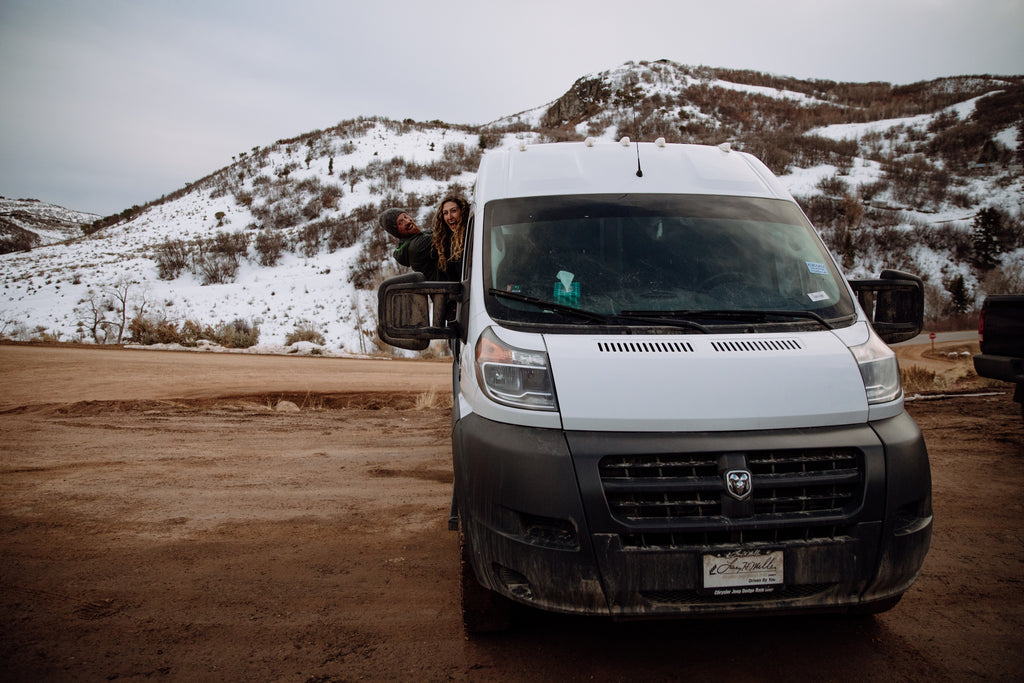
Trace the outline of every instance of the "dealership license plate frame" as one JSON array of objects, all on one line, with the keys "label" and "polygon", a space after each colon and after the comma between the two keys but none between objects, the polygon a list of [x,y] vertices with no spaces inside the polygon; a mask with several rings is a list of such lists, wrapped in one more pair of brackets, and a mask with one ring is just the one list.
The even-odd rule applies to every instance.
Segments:
[{"label": "dealership license plate frame", "polygon": [[772,593],[784,587],[784,552],[780,550],[744,550],[725,553],[709,553],[703,555],[702,570],[702,591],[707,594],[728,596],[733,595],[751,595]]}]

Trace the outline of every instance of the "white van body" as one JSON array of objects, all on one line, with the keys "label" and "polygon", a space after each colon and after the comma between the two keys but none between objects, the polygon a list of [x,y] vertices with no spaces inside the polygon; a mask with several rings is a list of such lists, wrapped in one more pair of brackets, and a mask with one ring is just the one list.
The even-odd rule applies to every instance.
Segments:
[{"label": "white van body", "polygon": [[[924,442],[904,408],[895,356],[876,334],[886,314],[869,316],[789,193],[760,161],[729,147],[593,141],[500,149],[484,154],[476,183],[462,281],[439,289],[412,277],[381,286],[381,337],[398,345],[412,336],[450,337],[455,351],[453,429],[455,505],[464,540],[467,627],[487,627],[475,584],[493,595],[555,611],[632,617],[848,608],[875,611],[892,607],[916,577],[928,547],[931,530],[930,476]],[[442,323],[437,298],[433,325],[426,323],[426,299],[442,291],[459,310]],[[423,311],[409,303],[420,293]]]}]

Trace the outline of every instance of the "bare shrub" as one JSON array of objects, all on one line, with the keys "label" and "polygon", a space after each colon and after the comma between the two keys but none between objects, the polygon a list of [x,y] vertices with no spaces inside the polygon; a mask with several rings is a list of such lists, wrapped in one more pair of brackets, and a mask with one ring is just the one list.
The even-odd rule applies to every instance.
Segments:
[{"label": "bare shrub", "polygon": [[281,202],[271,207],[266,223],[270,227],[277,230],[284,230],[298,225],[301,220],[301,215],[297,209],[293,206],[284,202]]},{"label": "bare shrub", "polygon": [[317,222],[311,222],[302,227],[296,237],[296,246],[306,258],[314,256],[319,252],[321,236],[324,224],[321,220]]},{"label": "bare shrub", "polygon": [[351,215],[355,220],[361,223],[367,223],[375,221],[381,210],[378,205],[372,204],[363,204],[352,210]]},{"label": "bare shrub", "polygon": [[241,205],[247,207],[251,207],[254,199],[253,193],[245,190],[237,190],[234,195],[236,202]]},{"label": "bare shrub", "polygon": [[380,230],[376,230],[371,233],[370,239],[366,240],[349,274],[349,280],[359,289],[369,290],[374,288],[379,277],[382,263],[386,258],[390,250],[390,245],[384,232]]},{"label": "bare shrub", "polygon": [[182,240],[174,240],[168,239],[157,246],[155,257],[158,270],[158,278],[166,280],[175,280],[189,264],[189,250],[187,244]]},{"label": "bare shrub", "polygon": [[836,175],[820,178],[816,186],[819,189],[828,196],[839,197],[847,195],[849,191],[849,186],[847,182]]},{"label": "bare shrub", "polygon": [[215,335],[213,329],[208,325],[204,326],[192,319],[187,319],[181,325],[179,342],[182,346],[189,347],[193,347],[197,346],[199,341],[204,339],[212,341]]},{"label": "bare shrub", "polygon": [[276,265],[281,259],[281,255],[285,250],[285,239],[280,232],[274,232],[264,227],[256,237],[256,252],[260,265]]},{"label": "bare shrub", "polygon": [[280,259],[285,245],[285,239],[280,233],[274,232],[268,229],[263,229],[257,235],[255,241],[255,246],[259,263],[264,266],[275,266]]},{"label": "bare shrub", "polygon": [[200,253],[196,260],[196,268],[203,285],[231,283],[238,271],[239,263],[237,258],[227,254],[215,252]]},{"label": "bare shrub", "polygon": [[146,345],[180,343],[181,335],[175,323],[164,318],[156,319],[141,315],[137,315],[129,324],[129,340],[133,343]]},{"label": "bare shrub", "polygon": [[319,197],[315,197],[307,202],[303,207],[301,211],[302,215],[308,220],[316,220],[324,210],[323,203]]},{"label": "bare shrub", "polygon": [[328,250],[331,252],[354,245],[361,233],[360,225],[354,220],[348,217],[331,220],[328,225]]},{"label": "bare shrub", "polygon": [[324,335],[317,330],[310,321],[302,321],[296,325],[295,329],[286,335],[285,344],[290,345],[300,342],[310,342],[321,346],[325,344],[325,340]]},{"label": "bare shrub", "polygon": [[242,231],[238,231],[231,233],[221,231],[216,234],[209,243],[209,248],[215,252],[239,258],[246,256],[248,245],[248,236]]},{"label": "bare shrub", "polygon": [[336,208],[337,202],[343,195],[343,190],[340,186],[333,183],[329,183],[322,186],[320,194],[320,201],[323,207],[330,209]]},{"label": "bare shrub", "polygon": [[248,348],[254,346],[258,341],[260,332],[258,326],[247,320],[240,318],[229,324],[223,324],[216,329],[215,336],[215,341],[226,348]]}]

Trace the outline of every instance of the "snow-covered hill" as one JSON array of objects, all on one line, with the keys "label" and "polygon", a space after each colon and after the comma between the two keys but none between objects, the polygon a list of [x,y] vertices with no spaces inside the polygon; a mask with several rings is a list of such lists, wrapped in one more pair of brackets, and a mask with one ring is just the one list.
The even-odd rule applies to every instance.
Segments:
[{"label": "snow-covered hill", "polygon": [[[874,275],[885,266],[916,271],[928,280],[932,313],[951,303],[950,282],[960,276],[974,301],[1024,271],[1024,179],[1020,166],[1024,79],[958,78],[897,88],[883,84],[841,84],[684,66],[668,62],[641,62],[580,78],[561,99],[480,127],[367,118],[353,120],[240,154],[232,164],[156,201],[95,223],[75,239],[0,256],[0,335],[107,341],[130,336],[126,322],[136,316],[172,330],[257,326],[262,348],[280,347],[299,329],[323,334],[323,346],[301,345],[305,352],[360,354],[375,352],[375,283],[398,271],[375,221],[380,209],[396,205],[408,208],[426,228],[435,205],[448,190],[470,194],[481,148],[586,137],[649,139],[665,136],[670,142],[731,143],[764,159],[800,201],[852,276]],[[980,270],[972,257],[972,229],[982,208],[999,212],[1001,241],[995,264]]]},{"label": "snow-covered hill", "polygon": [[11,199],[0,197],[0,254],[74,238],[82,236],[82,226],[91,223],[100,217],[93,214],[77,211],[31,199]]}]

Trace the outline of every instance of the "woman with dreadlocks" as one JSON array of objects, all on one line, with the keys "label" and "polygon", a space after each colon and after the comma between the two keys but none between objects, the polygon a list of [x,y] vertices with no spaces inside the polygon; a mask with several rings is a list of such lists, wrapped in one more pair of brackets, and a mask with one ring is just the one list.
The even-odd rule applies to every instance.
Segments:
[{"label": "woman with dreadlocks", "polygon": [[466,229],[469,218],[469,203],[459,194],[449,194],[441,202],[434,214],[432,223],[433,231],[432,247],[436,254],[439,279],[450,281],[460,281]]}]

